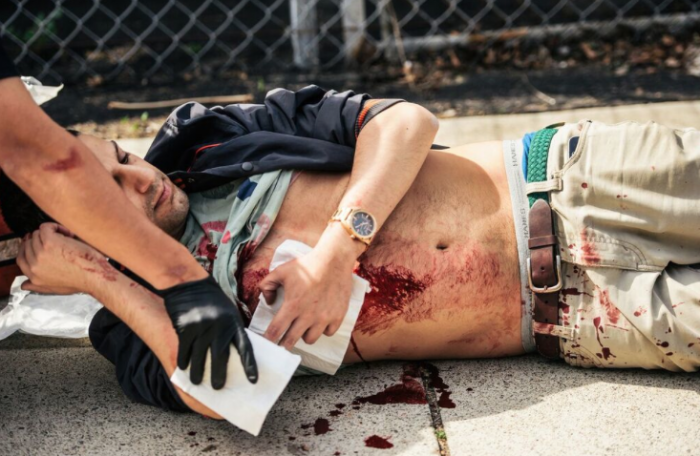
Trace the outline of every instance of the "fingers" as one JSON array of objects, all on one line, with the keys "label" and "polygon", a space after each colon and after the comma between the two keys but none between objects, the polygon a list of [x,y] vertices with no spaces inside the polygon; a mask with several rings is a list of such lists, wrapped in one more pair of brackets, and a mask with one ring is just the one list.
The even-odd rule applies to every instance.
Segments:
[{"label": "fingers", "polygon": [[206,359],[207,352],[209,348],[208,344],[203,340],[197,340],[193,345],[190,367],[190,380],[193,384],[197,385],[201,383],[203,378]]},{"label": "fingers", "polygon": [[242,327],[239,327],[234,335],[233,343],[238,352],[248,380],[253,384],[257,383],[258,377],[258,371],[253,349],[252,345],[247,335]]},{"label": "fingers", "polygon": [[185,333],[178,333],[179,343],[177,364],[179,369],[185,370],[190,363],[194,341],[194,337],[192,337],[190,331]]},{"label": "fingers", "polygon": [[61,225],[56,225],[56,232],[70,238],[74,238],[76,237],[74,233],[73,233],[65,227]]},{"label": "fingers", "polygon": [[318,341],[318,340],[323,333],[326,326],[325,324],[316,324],[310,328],[304,333],[303,338],[304,342],[311,345]]},{"label": "fingers", "polygon": [[278,274],[275,273],[279,268],[269,273],[259,284],[258,287],[262,293],[264,298],[268,305],[272,305],[276,299],[277,295],[277,289],[281,286],[281,282],[278,278]]},{"label": "fingers", "polygon": [[287,332],[295,318],[295,315],[290,312],[288,307],[284,307],[275,315],[272,321],[266,330],[263,336],[274,343],[278,343],[281,337]]},{"label": "fingers", "polygon": [[219,342],[217,338],[212,344],[211,359],[211,385],[216,390],[223,388],[226,382],[228,361],[230,356],[230,344],[227,339],[224,343]]},{"label": "fingers", "polygon": [[289,329],[281,340],[280,339],[279,345],[289,350],[294,347],[299,340],[304,334],[307,330],[309,326],[308,322],[297,319],[292,323]]},{"label": "fingers", "polygon": [[[43,250],[44,242],[43,244],[42,236],[40,232],[35,232],[30,238],[29,242],[33,250],[32,254],[33,253],[35,260],[37,255]],[[31,265],[31,259],[30,262]]]},{"label": "fingers", "polygon": [[42,292],[43,288],[39,286],[34,285],[30,280],[26,280],[28,281],[23,282],[20,288],[23,290],[28,291],[40,293]]},{"label": "fingers", "polygon": [[341,319],[340,319],[336,321],[329,323],[325,330],[323,334],[329,337],[334,335],[338,330],[341,325],[343,320]]}]

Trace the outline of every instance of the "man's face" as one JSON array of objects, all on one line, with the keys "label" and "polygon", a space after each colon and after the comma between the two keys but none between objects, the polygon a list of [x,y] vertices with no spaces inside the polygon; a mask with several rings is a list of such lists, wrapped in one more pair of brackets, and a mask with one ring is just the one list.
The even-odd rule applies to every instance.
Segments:
[{"label": "man's face", "polygon": [[175,238],[180,238],[183,232],[189,208],[188,196],[178,187],[173,184],[162,172],[142,159],[121,149],[114,142],[105,140],[89,135],[82,134],[77,137],[91,150],[117,183],[130,201],[160,228]]}]

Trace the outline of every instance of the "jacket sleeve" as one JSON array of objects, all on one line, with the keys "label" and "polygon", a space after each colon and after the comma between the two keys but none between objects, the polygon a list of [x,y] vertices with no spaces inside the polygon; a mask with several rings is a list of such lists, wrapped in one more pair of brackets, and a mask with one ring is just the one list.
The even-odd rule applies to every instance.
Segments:
[{"label": "jacket sleeve", "polygon": [[[373,99],[367,94],[359,94],[349,91],[339,93],[333,90],[325,91],[314,84],[296,92],[279,88],[268,93],[263,105],[243,104],[231,105],[224,108],[213,108],[214,112],[227,116],[241,123],[248,132],[264,131],[311,138],[348,146],[355,147],[360,130],[379,112],[403,100],[381,100]],[[371,108],[373,115],[368,115]]]},{"label": "jacket sleeve", "polygon": [[126,396],[133,401],[140,403],[156,406],[170,411],[187,412],[191,411],[180,398],[161,364],[155,355],[143,341],[124,323],[108,310],[104,308],[97,312],[90,325],[89,336],[93,347],[103,356],[115,365],[118,382]]},{"label": "jacket sleeve", "polygon": [[[267,94],[263,104],[238,104],[208,108],[196,102],[186,103],[175,110],[160,130],[145,159],[166,173],[181,171],[197,172],[248,161],[267,163],[267,153],[274,151],[284,159],[282,164],[285,168],[310,169],[320,166],[321,171],[326,164],[329,171],[344,169],[352,162],[357,137],[362,128],[380,112],[404,100],[376,100],[365,94],[356,94],[351,91],[341,92],[327,91],[312,85],[295,92],[283,89],[276,89]],[[260,171],[265,171],[270,168],[267,164]],[[278,146],[286,141],[284,148]],[[308,167],[307,159],[313,165]]]}]

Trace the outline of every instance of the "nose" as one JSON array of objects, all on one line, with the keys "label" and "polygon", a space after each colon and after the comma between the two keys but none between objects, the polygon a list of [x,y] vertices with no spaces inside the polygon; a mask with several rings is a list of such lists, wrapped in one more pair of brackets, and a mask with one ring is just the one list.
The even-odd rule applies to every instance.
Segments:
[{"label": "nose", "polygon": [[157,176],[154,170],[147,168],[135,166],[117,166],[113,173],[115,178],[124,191],[132,190],[141,194],[146,194],[157,179]]}]

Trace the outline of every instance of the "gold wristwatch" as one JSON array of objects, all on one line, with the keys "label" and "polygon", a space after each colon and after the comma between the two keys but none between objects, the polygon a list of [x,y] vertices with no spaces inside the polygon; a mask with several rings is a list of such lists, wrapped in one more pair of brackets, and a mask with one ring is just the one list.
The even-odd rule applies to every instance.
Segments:
[{"label": "gold wristwatch", "polygon": [[377,230],[377,224],[375,218],[369,213],[359,208],[347,207],[337,209],[328,222],[339,221],[352,238],[360,241],[369,246]]}]

